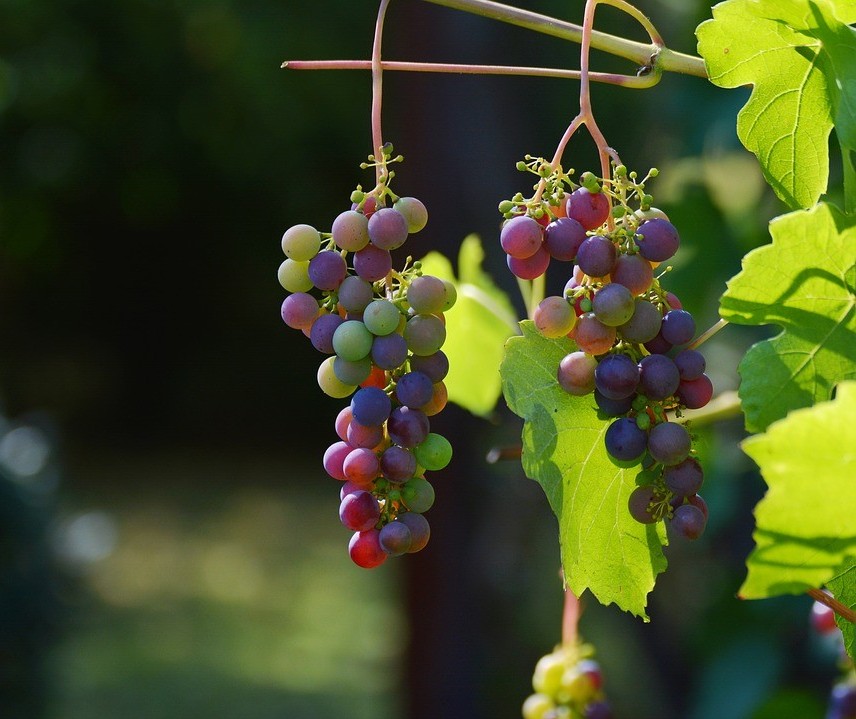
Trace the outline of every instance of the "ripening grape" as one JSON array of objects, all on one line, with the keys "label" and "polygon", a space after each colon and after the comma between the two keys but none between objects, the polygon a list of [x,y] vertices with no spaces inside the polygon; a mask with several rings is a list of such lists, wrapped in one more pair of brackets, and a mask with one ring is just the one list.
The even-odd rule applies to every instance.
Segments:
[{"label": "ripening grape", "polygon": [[391,441],[403,447],[413,448],[422,443],[426,438],[430,429],[430,422],[427,416],[419,409],[412,409],[408,407],[400,406],[392,409],[387,422],[387,430]]},{"label": "ripening grape", "polygon": [[446,336],[445,326],[438,316],[430,314],[416,314],[408,320],[405,326],[403,335],[411,352],[415,355],[425,356],[433,354],[439,350],[445,342]]},{"label": "ripening grape", "polygon": [[413,452],[406,448],[396,445],[391,445],[382,452],[379,462],[381,472],[385,478],[394,483],[401,483],[413,477],[417,467],[417,459]]},{"label": "ripening grape", "polygon": [[635,462],[641,459],[647,448],[647,433],[638,427],[635,419],[628,417],[621,417],[610,424],[605,434],[604,439],[606,449],[610,456],[620,461],[629,462]]},{"label": "ripening grape", "polygon": [[582,351],[577,351],[568,354],[560,361],[557,372],[557,381],[562,388],[571,395],[583,396],[595,391],[595,373],[598,363],[594,357]]},{"label": "ripening grape", "polygon": [[324,313],[318,316],[312,324],[310,328],[310,341],[314,348],[323,353],[329,355],[334,354],[335,350],[333,346],[332,338],[336,330],[345,320],[337,314]]},{"label": "ripening grape", "polygon": [[696,350],[690,349],[685,349],[680,351],[674,356],[673,360],[679,371],[681,380],[692,380],[696,379],[702,375],[706,368],[706,364],[704,356]]},{"label": "ripening grape", "polygon": [[362,321],[355,320],[346,320],[335,329],[332,338],[332,343],[335,354],[344,359],[354,361],[367,357],[371,351],[373,339],[373,335]]},{"label": "ripening grape", "polygon": [[418,512],[408,511],[399,514],[396,521],[403,523],[410,529],[411,535],[411,544],[408,550],[408,553],[418,552],[426,546],[430,537],[430,527],[428,522],[424,515]]},{"label": "ripening grape", "polygon": [[706,519],[704,514],[699,508],[692,504],[683,504],[675,508],[669,523],[670,527],[680,535],[687,539],[694,540],[700,537],[704,530],[706,525]]},{"label": "ripening grape", "polygon": [[447,285],[440,278],[428,275],[423,275],[412,279],[406,294],[409,305],[415,314],[441,314],[444,310],[446,301]]},{"label": "ripening grape", "polygon": [[319,366],[316,378],[320,389],[327,395],[334,398],[343,398],[352,394],[356,389],[356,385],[347,384],[339,379],[335,372],[334,368],[335,356],[329,356]]},{"label": "ripening grape", "polygon": [[662,338],[674,346],[688,343],[693,337],[695,333],[695,323],[691,314],[685,310],[681,309],[671,309],[663,317],[661,330]]},{"label": "ripening grape", "polygon": [[421,201],[414,197],[403,196],[398,198],[393,205],[393,209],[403,215],[407,223],[407,228],[409,233],[413,234],[418,232],[426,226],[428,218],[428,214],[427,209]]},{"label": "ripening grape", "polygon": [[609,198],[602,192],[593,193],[584,187],[580,187],[572,192],[566,202],[566,212],[567,216],[576,220],[587,230],[595,230],[605,223],[609,215],[610,209]]},{"label": "ripening grape", "polygon": [[544,234],[544,229],[534,218],[524,215],[520,215],[507,220],[503,225],[500,232],[500,243],[503,249],[509,257],[519,259],[529,258],[537,252],[542,246]]},{"label": "ripening grape", "polygon": [[346,481],[347,478],[344,473],[343,466],[344,461],[348,454],[352,451],[352,447],[345,441],[337,441],[328,447],[323,456],[322,464],[326,472],[334,479],[342,481]]},{"label": "ripening grape", "polygon": [[389,396],[382,389],[374,387],[362,387],[355,392],[351,400],[352,415],[355,420],[364,425],[382,425],[389,418],[392,406]]},{"label": "ripening grape", "polygon": [[639,385],[639,392],[651,400],[660,401],[672,396],[678,388],[680,380],[679,371],[672,359],[665,355],[653,354],[642,358],[639,363],[640,380]]},{"label": "ripening grape", "polygon": [[371,354],[372,362],[378,367],[384,370],[393,370],[403,365],[407,359],[408,355],[407,343],[402,335],[395,333],[375,337],[372,343]]},{"label": "ripening grape", "polygon": [[317,316],[319,312],[319,306],[317,301],[312,295],[302,292],[289,294],[284,300],[281,307],[281,316],[286,325],[294,329],[305,329],[310,327]]},{"label": "ripening grape", "polygon": [[433,506],[435,499],[435,492],[432,485],[425,478],[415,477],[406,482],[401,489],[401,497],[403,502],[409,511],[421,514],[427,511]]},{"label": "ripening grape", "polygon": [[371,243],[353,254],[353,262],[354,270],[359,277],[369,282],[376,282],[386,277],[392,269],[392,258],[388,250],[380,248]]},{"label": "ripening grape", "polygon": [[681,380],[676,393],[679,400],[687,409],[698,409],[707,405],[711,399],[713,394],[713,385],[708,375],[704,373],[696,379],[690,380]]},{"label": "ripening grape", "polygon": [[605,396],[611,399],[620,399],[628,397],[634,393],[639,385],[640,371],[638,365],[628,355],[617,353],[606,356],[599,362],[595,371],[595,383],[598,390]]},{"label": "ripening grape", "polygon": [[449,372],[449,361],[447,356],[442,350],[438,350],[437,352],[424,356],[415,355],[410,358],[410,364],[411,370],[419,371],[427,375],[433,383],[441,382]]},{"label": "ripening grape", "polygon": [[567,217],[560,217],[548,224],[544,230],[544,247],[553,259],[561,261],[571,261],[575,259],[580,246],[587,236],[585,229],[578,221]]},{"label": "ripening grape", "polygon": [[641,523],[647,524],[656,522],[658,518],[654,515],[653,506],[658,500],[654,486],[649,485],[636,487],[631,493],[628,500],[628,508],[632,517]]},{"label": "ripening grape", "polygon": [[428,403],[431,399],[433,394],[433,384],[430,378],[422,372],[416,371],[411,371],[402,375],[398,380],[396,384],[395,391],[398,401],[403,405],[415,409],[417,409]]},{"label": "ripening grape", "polygon": [[688,457],[680,463],[665,468],[663,476],[666,486],[677,496],[681,498],[696,494],[703,484],[703,470],[698,460],[693,457]]},{"label": "ripening grape", "polygon": [[633,296],[640,295],[648,291],[653,283],[653,269],[650,263],[639,254],[620,254],[617,258],[610,273],[611,282],[626,286]]},{"label": "ripening grape", "polygon": [[617,251],[614,243],[607,237],[600,235],[589,236],[581,245],[577,253],[576,263],[585,274],[591,277],[602,277],[610,274],[617,258]]},{"label": "ripening grape", "polygon": [[542,246],[538,248],[534,254],[528,257],[523,259],[507,255],[507,265],[512,274],[521,279],[532,280],[541,276],[546,272],[551,260],[549,252]]},{"label": "ripening grape", "polygon": [[589,312],[579,316],[576,325],[570,334],[581,350],[590,355],[600,355],[610,351],[616,339],[616,328],[607,326],[600,322],[593,313]]},{"label": "ripening grape", "polygon": [[636,297],[634,301],[634,313],[627,322],[618,326],[617,331],[623,339],[635,343],[644,344],[654,339],[659,332],[662,322],[662,317],[656,306],[641,297]]},{"label": "ripening grape", "polygon": [[410,529],[407,525],[397,520],[388,523],[381,528],[379,534],[379,542],[382,548],[388,555],[397,556],[405,553],[409,551],[412,541],[412,537]]},{"label": "ripening grape", "polygon": [[373,528],[366,531],[360,532],[355,532],[350,539],[348,548],[350,557],[354,563],[363,568],[373,568],[382,564],[388,556],[380,544],[379,537],[380,532],[377,529]]},{"label": "ripening grape", "polygon": [[577,317],[568,301],[563,297],[553,295],[546,297],[538,304],[533,313],[533,319],[535,326],[544,337],[555,338],[566,336],[574,327],[577,321]]},{"label": "ripening grape", "polygon": [[607,397],[595,388],[594,393],[595,402],[600,412],[609,417],[619,417],[628,413],[631,409],[636,395],[634,394],[622,399],[612,399]]},{"label": "ripening grape", "polygon": [[376,336],[387,335],[393,333],[398,327],[401,318],[401,314],[399,310],[393,303],[386,299],[381,298],[374,300],[367,305],[363,313],[362,320],[369,332]]},{"label": "ripening grape", "polygon": [[369,378],[372,368],[371,358],[367,357],[354,361],[346,360],[339,356],[333,357],[333,370],[335,375],[343,384],[356,386],[361,384]]},{"label": "ripening grape", "polygon": [[605,325],[612,327],[617,327],[625,324],[631,319],[635,309],[634,298],[629,289],[623,285],[615,283],[611,283],[597,290],[592,300],[592,310],[596,318]]},{"label": "ripening grape", "polygon": [[309,261],[298,261],[287,257],[279,266],[277,275],[280,285],[289,292],[309,292],[314,286],[308,272]]},{"label": "ripening grape", "polygon": [[408,235],[408,221],[400,212],[390,207],[383,207],[374,212],[368,220],[367,230],[371,244],[383,250],[394,250],[404,244]]},{"label": "ripening grape", "polygon": [[370,485],[374,479],[376,479],[380,473],[380,461],[376,453],[372,449],[358,447],[353,449],[347,456],[343,463],[343,469],[346,479],[358,485],[363,486]]},{"label": "ripening grape", "polygon": [[417,461],[425,470],[434,471],[440,470],[446,467],[451,460],[452,454],[452,444],[444,437],[436,433],[429,432],[424,441],[414,448],[415,457]]},{"label": "ripening grape", "polygon": [[337,252],[330,250],[323,250],[315,255],[309,262],[307,272],[313,286],[321,290],[331,291],[337,289],[347,274],[347,266],[344,258]]},{"label": "ripening grape", "polygon": [[337,291],[339,306],[347,312],[359,313],[364,311],[373,298],[373,289],[371,283],[355,275],[348,275],[340,284]]},{"label": "ripening grape", "polygon": [[362,249],[369,243],[368,226],[368,219],[364,214],[354,210],[345,210],[336,217],[332,224],[331,232],[334,243],[341,249],[351,252],[355,252]]},{"label": "ripening grape", "polygon": [[691,439],[689,433],[683,425],[672,422],[663,422],[651,428],[648,438],[648,451],[655,460],[667,466],[678,464],[688,457],[691,447]]}]

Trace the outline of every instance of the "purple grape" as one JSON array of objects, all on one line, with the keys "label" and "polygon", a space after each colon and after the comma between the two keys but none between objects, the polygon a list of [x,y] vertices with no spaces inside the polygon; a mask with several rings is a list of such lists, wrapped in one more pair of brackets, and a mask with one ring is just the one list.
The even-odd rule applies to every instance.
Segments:
[{"label": "purple grape", "polygon": [[607,429],[604,438],[605,447],[610,456],[620,461],[627,462],[634,462],[640,459],[646,450],[647,440],[647,433],[639,428],[634,418],[622,417],[612,422]]},{"label": "purple grape", "polygon": [[447,356],[441,349],[436,352],[425,356],[415,355],[410,358],[410,366],[411,370],[421,372],[427,375],[433,383],[441,382],[447,375],[449,370],[449,361]]},{"label": "purple grape", "polygon": [[380,507],[378,501],[370,492],[363,490],[358,490],[345,496],[340,503],[339,514],[340,520],[346,528],[356,531],[365,531],[374,527],[380,518]]},{"label": "purple grape", "polygon": [[829,702],[827,710],[826,719],[856,719],[856,684],[846,681],[839,681],[833,687],[830,693]]},{"label": "purple grape", "polygon": [[676,393],[679,400],[687,409],[698,409],[707,405],[711,399],[713,394],[713,385],[708,375],[704,374],[693,380],[681,380]]},{"label": "purple grape", "polygon": [[661,401],[671,396],[677,391],[680,380],[678,369],[673,361],[665,355],[657,354],[652,354],[645,357],[639,362],[640,380],[639,392],[654,401]]},{"label": "purple grape", "polygon": [[386,553],[392,556],[398,556],[408,552],[412,543],[412,535],[409,526],[397,520],[388,523],[380,529],[379,539],[380,545]]},{"label": "purple grape", "polygon": [[400,483],[412,478],[417,468],[417,461],[413,452],[406,448],[396,445],[391,445],[385,449],[380,458],[380,468],[383,476],[391,482]]},{"label": "purple grape", "polygon": [[412,541],[408,553],[414,553],[424,548],[428,543],[430,536],[430,527],[428,522],[424,515],[420,513],[410,511],[405,513],[399,514],[396,520],[408,526],[411,532]]},{"label": "purple grape", "polygon": [[421,410],[404,407],[396,407],[391,411],[387,424],[387,429],[391,442],[403,447],[411,448],[415,447],[424,441],[430,430],[430,423],[428,417]]},{"label": "purple grape", "polygon": [[369,243],[368,226],[367,219],[365,215],[355,210],[346,210],[339,214],[332,223],[331,232],[334,243],[341,249],[353,252],[363,249]]},{"label": "purple grape", "polygon": [[546,272],[551,260],[551,256],[543,246],[538,248],[532,256],[523,259],[507,255],[507,265],[512,274],[521,279],[532,280],[541,276]]},{"label": "purple grape", "polygon": [[639,252],[645,259],[656,262],[661,262],[669,259],[675,255],[680,243],[679,236],[675,227],[667,220],[660,218],[654,218],[641,223],[636,231],[636,243],[639,248]]},{"label": "purple grape", "polygon": [[431,399],[433,395],[433,384],[430,378],[422,372],[416,371],[412,371],[404,374],[400,377],[396,384],[395,393],[398,400],[401,404],[414,409],[417,409],[427,404]]},{"label": "purple grape", "polygon": [[594,374],[596,388],[606,397],[616,400],[628,397],[635,392],[639,383],[639,367],[629,356],[618,353],[609,355],[600,360]]},{"label": "purple grape", "polygon": [[600,412],[609,417],[619,417],[628,413],[632,407],[636,394],[633,394],[625,398],[616,400],[608,398],[598,390],[594,389],[594,398]]},{"label": "purple grape", "polygon": [[344,473],[343,466],[345,460],[348,455],[353,449],[346,441],[337,441],[329,446],[325,451],[322,462],[324,468],[328,475],[335,479],[342,481],[348,480]]},{"label": "purple grape", "polygon": [[681,309],[674,309],[667,312],[663,317],[661,330],[662,338],[674,346],[688,343],[693,337],[695,333],[695,322],[692,316],[688,311]]},{"label": "purple grape", "polygon": [[706,521],[705,515],[699,508],[692,504],[683,504],[675,508],[669,523],[670,527],[678,534],[689,540],[694,540],[700,537],[705,529]]},{"label": "purple grape", "polygon": [[624,339],[630,342],[643,344],[652,341],[659,333],[662,322],[662,316],[657,307],[645,299],[638,297],[634,299],[634,312],[630,320],[623,324],[618,326],[617,330]]},{"label": "purple grape", "polygon": [[392,258],[388,250],[379,248],[372,244],[368,244],[365,248],[354,253],[353,258],[354,270],[359,277],[369,282],[375,282],[385,278],[392,268]]},{"label": "purple grape", "polygon": [[372,342],[371,355],[372,360],[376,366],[384,370],[392,370],[398,368],[407,360],[408,350],[406,341],[402,335],[395,333],[387,335],[376,336]]},{"label": "purple grape", "polygon": [[664,465],[669,466],[678,464],[688,457],[691,446],[691,439],[689,433],[683,425],[672,422],[663,422],[651,428],[648,438],[648,450],[654,459]]},{"label": "purple grape", "polygon": [[331,291],[337,289],[347,275],[347,266],[345,260],[338,252],[331,250],[322,250],[309,261],[308,270],[309,277],[313,285],[322,291]]},{"label": "purple grape", "polygon": [[575,259],[580,246],[587,236],[586,231],[578,221],[569,217],[561,217],[549,223],[544,231],[544,244],[545,248],[552,258],[561,261],[571,261]]},{"label": "purple grape", "polygon": [[525,259],[531,257],[543,246],[544,229],[534,218],[524,215],[519,215],[504,222],[500,232],[500,243],[507,256],[518,259]]},{"label": "purple grape", "polygon": [[289,294],[284,300],[281,307],[281,315],[283,320],[286,325],[294,329],[305,329],[310,328],[313,322],[318,315],[319,307],[317,300],[311,294],[300,292]]},{"label": "purple grape", "polygon": [[578,221],[586,230],[594,230],[598,228],[607,220],[610,210],[609,198],[601,192],[593,193],[582,186],[571,193],[566,202],[566,212],[567,216]]},{"label": "purple grape", "polygon": [[681,380],[691,380],[696,379],[702,375],[706,368],[706,362],[704,356],[696,350],[690,349],[685,349],[680,351],[674,356],[673,360],[679,371]]},{"label": "purple grape", "polygon": [[682,498],[696,494],[703,484],[703,470],[698,460],[693,457],[688,457],[684,460],[673,466],[666,467],[664,474],[664,480],[668,488],[677,496]]},{"label": "purple grape", "polygon": [[673,345],[664,338],[662,334],[662,326],[655,336],[651,340],[644,342],[644,346],[651,354],[666,354],[672,349]]},{"label": "purple grape", "polygon": [[653,269],[651,263],[638,254],[621,254],[617,258],[610,275],[612,282],[620,284],[628,288],[633,296],[641,295],[649,290],[653,283]]},{"label": "purple grape", "polygon": [[408,235],[408,226],[407,219],[395,209],[386,207],[376,210],[368,220],[367,230],[371,245],[387,251],[396,249],[405,243]]},{"label": "purple grape", "polygon": [[657,518],[651,513],[651,504],[657,501],[657,497],[654,486],[650,485],[646,485],[635,488],[631,493],[628,500],[628,508],[631,515],[635,520],[641,523],[647,524],[656,522]]},{"label": "purple grape", "polygon": [[314,348],[323,353],[330,355],[334,354],[334,349],[332,341],[333,336],[336,330],[345,320],[337,314],[328,313],[318,316],[311,326],[309,335],[310,341]]},{"label": "purple grape", "polygon": [[372,449],[378,446],[384,440],[384,430],[383,425],[363,425],[352,418],[348,425],[345,433],[348,444],[355,448],[363,448]]},{"label": "purple grape", "polygon": [[392,407],[391,399],[382,389],[375,387],[363,387],[356,391],[351,400],[352,415],[355,420],[364,425],[381,425],[389,418]]},{"label": "purple grape", "polygon": [[613,242],[605,236],[594,235],[589,237],[581,244],[576,256],[576,263],[583,272],[591,277],[602,277],[610,274],[614,266],[617,256],[617,251]]},{"label": "purple grape", "polygon": [[428,275],[414,277],[407,289],[406,296],[409,304],[414,313],[437,314],[443,312],[446,300],[446,285],[439,277]]}]

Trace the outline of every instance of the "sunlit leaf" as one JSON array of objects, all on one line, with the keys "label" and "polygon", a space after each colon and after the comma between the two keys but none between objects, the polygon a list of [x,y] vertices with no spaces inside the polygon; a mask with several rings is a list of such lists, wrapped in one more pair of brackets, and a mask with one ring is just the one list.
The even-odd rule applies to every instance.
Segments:
[{"label": "sunlit leaf", "polygon": [[828,137],[835,124],[843,146],[855,147],[856,128],[856,31],[847,24],[854,22],[853,4],[842,0],[727,0],[712,7],[713,18],[697,27],[698,51],[705,60],[710,81],[719,86],[729,88],[752,86],[752,93],[737,117],[737,131],[742,144],[757,156],[766,178],[778,196],[791,208],[809,208],[826,191],[829,173]]},{"label": "sunlit leaf", "polygon": [[524,420],[522,461],[525,474],[541,485],[558,520],[562,564],[567,584],[578,595],[588,588],[602,604],[614,603],[622,609],[646,619],[646,598],[667,563],[662,550],[667,538],[662,523],[643,525],[630,516],[627,505],[639,468],[620,469],[609,458],[604,447],[604,435],[609,422],[599,418],[592,397],[573,397],[559,387],[555,378],[559,360],[577,347],[567,338],[551,340],[540,335],[530,320],[521,323],[524,336],[509,339],[501,369],[504,395],[509,407]]},{"label": "sunlit leaf", "polygon": [[835,399],[791,412],[787,417],[772,424],[765,433],[748,438],[742,444],[743,449],[759,466],[768,490],[755,509],[756,528],[753,536],[756,545],[747,561],[748,574],[739,594],[745,598],[761,598],[784,594],[800,593],[811,587],[819,588],[837,576],[843,576],[843,568],[856,566],[856,380],[838,385]]},{"label": "sunlit leaf", "polygon": [[720,315],[733,323],[752,325],[776,324],[783,328],[781,334],[750,347],[739,367],[741,382],[739,392],[749,431],[760,431],[793,409],[829,399],[836,382],[856,377],[856,217],[844,215],[833,206],[822,203],[809,211],[797,211],[774,219],[770,225],[772,244],[753,250],[744,257],[742,271],[730,281],[721,302]]}]

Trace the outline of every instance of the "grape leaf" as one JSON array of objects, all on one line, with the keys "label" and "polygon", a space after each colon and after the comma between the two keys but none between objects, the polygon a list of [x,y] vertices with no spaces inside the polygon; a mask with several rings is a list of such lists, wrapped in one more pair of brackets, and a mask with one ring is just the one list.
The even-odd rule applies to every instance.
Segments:
[{"label": "grape leaf", "polygon": [[604,448],[604,435],[609,422],[598,418],[592,397],[573,397],[557,385],[556,372],[560,359],[577,347],[567,338],[547,339],[539,334],[530,320],[521,323],[524,336],[508,339],[501,369],[504,396],[511,410],[524,419],[522,464],[526,475],[541,485],[558,520],[562,564],[566,583],[578,596],[588,588],[602,604],[615,603],[619,608],[648,620],[645,610],[647,594],[653,589],[656,576],[667,567],[662,545],[667,543],[663,523],[643,525],[630,516],[627,505],[639,468],[621,469],[611,462]]},{"label": "grape leaf", "polygon": [[742,271],[728,282],[720,306],[720,316],[734,323],[752,325],[779,324],[784,330],[774,338],[757,343],[746,353],[738,368],[741,379],[739,391],[748,431],[762,431],[772,422],[785,416],[790,410],[830,398],[833,387],[838,381],[856,377],[856,217],[844,215],[832,205],[821,203],[811,210],[793,212],[774,219],[769,225],[773,243],[753,250],[744,257]]},{"label": "grape leaf", "polygon": [[[852,610],[856,610],[856,563],[852,565],[828,582],[827,586],[837,600]],[[836,622],[843,634],[845,650],[852,659],[856,660],[856,625],[836,614]]]},{"label": "grape leaf", "polygon": [[782,594],[800,593],[811,587],[821,587],[847,567],[856,567],[856,380],[838,384],[835,399],[793,411],[785,418],[771,424],[767,431],[744,440],[741,447],[759,466],[768,490],[755,508],[756,527],[753,535],[755,546],[747,561],[748,574],[739,592],[743,598],[762,598]]},{"label": "grape leaf", "polygon": [[843,147],[854,147],[856,96],[856,31],[847,25],[856,19],[852,2],[840,0],[727,0],[712,7],[713,18],[700,23],[696,31],[699,53],[704,58],[709,79],[716,85],[727,88],[752,85],[751,95],[737,116],[737,134],[744,146],[757,156],[767,180],[779,198],[793,209],[811,207],[826,190],[829,173],[828,137],[835,124]]},{"label": "grape leaf", "polygon": [[489,275],[482,270],[484,251],[477,235],[469,235],[463,241],[459,252],[458,269],[460,277],[456,279],[450,261],[438,252],[430,252],[421,260],[423,272],[454,282],[457,292],[457,303],[446,315],[447,336],[443,349],[449,359],[450,369],[444,381],[450,400],[478,416],[487,416],[494,408],[501,393],[499,369],[504,350],[503,345],[507,338],[518,333],[517,318],[513,306],[505,293],[494,284]]}]

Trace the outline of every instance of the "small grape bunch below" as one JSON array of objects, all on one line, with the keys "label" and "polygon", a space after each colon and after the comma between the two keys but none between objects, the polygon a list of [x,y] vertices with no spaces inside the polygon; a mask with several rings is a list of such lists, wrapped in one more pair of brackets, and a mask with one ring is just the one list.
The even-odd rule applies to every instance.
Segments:
[{"label": "small grape bunch below", "polygon": [[[556,375],[559,386],[573,396],[591,396],[598,414],[611,422],[605,432],[605,449],[614,463],[625,468],[639,466],[638,485],[629,498],[628,511],[639,523],[666,521],[674,534],[694,541],[703,534],[708,518],[707,505],[699,493],[705,476],[686,423],[681,422],[684,410],[703,408],[712,398],[713,388],[703,355],[691,345],[697,332],[694,317],[660,282],[670,267],[655,275],[657,268],[675,255],[680,245],[680,235],[665,213],[652,205],[653,199],[645,190],[645,182],[621,165],[614,167],[611,179],[584,173],[578,186],[560,169],[536,161],[520,165],[542,178],[532,198],[518,196],[499,204],[504,217],[500,240],[512,272],[521,279],[538,278],[555,259],[573,264],[562,294],[545,297],[533,311],[532,322],[544,338],[571,338],[577,347],[560,360]],[[539,264],[530,259],[541,253],[549,258]]]},{"label": "small grape bunch below", "polygon": [[291,226],[283,235],[282,248],[286,256],[279,269],[279,282],[288,293],[282,304],[282,318],[287,326],[301,331],[325,358],[318,367],[317,382],[327,396],[351,400],[337,415],[334,428],[339,438],[326,449],[322,464],[328,475],[342,483],[339,495],[339,521],[352,532],[348,547],[351,560],[361,568],[376,568],[389,557],[421,551],[429,541],[430,527],[424,514],[432,505],[436,494],[425,473],[443,469],[451,461],[452,447],[446,438],[430,430],[430,418],[443,410],[449,398],[443,381],[450,366],[442,348],[446,338],[445,314],[457,301],[454,284],[422,272],[420,264],[408,257],[401,270],[394,270],[392,252],[402,246],[410,234],[421,231],[427,223],[427,209],[417,198],[393,195],[385,180],[369,193],[358,187],[351,196],[351,204],[334,219],[329,233],[305,224]]},{"label": "small grape bunch below", "polygon": [[599,664],[594,658],[591,645],[580,643],[576,645],[559,645],[552,652],[540,658],[536,664],[532,679],[534,693],[527,697],[522,706],[522,719],[612,719],[613,713],[604,693],[602,672]]}]

